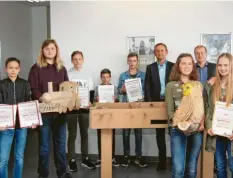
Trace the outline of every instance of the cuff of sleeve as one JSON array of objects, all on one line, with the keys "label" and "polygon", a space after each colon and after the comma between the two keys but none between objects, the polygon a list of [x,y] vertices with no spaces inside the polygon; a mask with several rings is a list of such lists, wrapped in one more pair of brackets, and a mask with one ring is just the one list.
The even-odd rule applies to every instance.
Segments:
[{"label": "cuff of sleeve", "polygon": [[41,93],[37,92],[36,91],[35,95],[34,95],[36,100],[40,100],[38,99],[43,95]]}]

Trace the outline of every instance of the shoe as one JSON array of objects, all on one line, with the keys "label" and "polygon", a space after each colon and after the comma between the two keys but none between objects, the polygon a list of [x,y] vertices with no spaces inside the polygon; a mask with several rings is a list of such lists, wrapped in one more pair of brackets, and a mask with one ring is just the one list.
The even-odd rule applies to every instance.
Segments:
[{"label": "shoe", "polygon": [[97,160],[95,163],[96,168],[97,167],[100,167],[101,165],[101,160]]},{"label": "shoe", "polygon": [[65,173],[63,176],[59,176],[59,178],[72,178],[72,175],[70,173]]},{"label": "shoe", "polygon": [[120,165],[123,167],[128,167],[130,162],[129,158],[126,156],[125,156],[122,164]]},{"label": "shoe", "polygon": [[78,170],[77,165],[75,159],[71,159],[69,162],[69,166],[68,166],[70,171],[73,172],[77,172]]},{"label": "shoe", "polygon": [[119,167],[120,165],[116,160],[116,158],[113,158],[112,161],[112,165],[115,167]]},{"label": "shoe", "polygon": [[83,167],[85,167],[91,170],[95,169],[96,168],[95,164],[94,164],[90,161],[88,157],[87,157],[83,159],[81,165]]},{"label": "shoe", "polygon": [[159,163],[156,169],[158,171],[165,171],[167,168],[165,163]]},{"label": "shoe", "polygon": [[147,163],[146,165],[144,158],[143,160],[142,157],[137,157],[134,163],[136,163],[134,164],[142,168],[143,168],[147,167]]}]

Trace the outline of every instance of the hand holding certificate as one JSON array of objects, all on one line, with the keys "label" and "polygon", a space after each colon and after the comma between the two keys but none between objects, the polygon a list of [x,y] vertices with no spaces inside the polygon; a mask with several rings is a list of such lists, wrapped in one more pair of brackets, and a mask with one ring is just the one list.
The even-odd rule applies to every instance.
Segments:
[{"label": "hand holding certificate", "polygon": [[142,91],[141,80],[140,78],[137,78],[133,79],[129,79],[125,80],[126,94],[127,92],[128,101],[131,102],[141,101],[143,98]]},{"label": "hand holding certificate", "polygon": [[41,116],[39,112],[38,105],[38,101],[29,101],[31,102],[27,102],[19,103],[18,106],[18,111],[20,126],[21,128],[34,127],[36,125],[41,125]]},{"label": "hand holding certificate", "polygon": [[233,126],[233,104],[232,104],[228,107],[226,107],[226,103],[224,102],[216,102],[215,107],[215,111],[212,124],[212,132],[216,135],[225,136],[223,137],[228,137],[232,136]]},{"label": "hand holding certificate", "polygon": [[114,101],[114,85],[99,85],[98,87],[99,103],[113,103]]},{"label": "hand holding certificate", "polygon": [[0,126],[1,130],[3,130],[7,128],[13,128],[14,126],[15,121],[14,120],[14,110],[12,105],[10,105],[0,104]]}]

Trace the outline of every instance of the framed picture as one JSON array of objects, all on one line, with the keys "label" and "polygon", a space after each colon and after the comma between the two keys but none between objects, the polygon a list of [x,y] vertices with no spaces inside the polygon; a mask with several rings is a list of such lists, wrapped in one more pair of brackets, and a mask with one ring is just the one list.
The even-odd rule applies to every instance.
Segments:
[{"label": "framed picture", "polygon": [[201,44],[205,46],[206,46],[207,50],[207,59],[209,62],[216,63],[217,61],[218,56],[223,53],[227,53],[225,52],[231,53],[232,49],[232,33],[227,33],[225,34],[201,34]]},{"label": "framed picture", "polygon": [[128,53],[132,52],[136,52],[139,56],[139,69],[143,71],[146,71],[146,66],[149,64],[153,63],[155,60],[154,54],[155,36],[134,36],[130,37],[127,37],[127,44],[128,50],[127,48]]}]

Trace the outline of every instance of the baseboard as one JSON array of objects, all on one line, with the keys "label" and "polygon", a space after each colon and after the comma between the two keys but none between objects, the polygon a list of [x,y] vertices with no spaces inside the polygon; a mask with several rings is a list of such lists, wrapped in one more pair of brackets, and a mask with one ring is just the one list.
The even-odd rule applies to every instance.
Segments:
[{"label": "baseboard", "polygon": [[[149,163],[157,163],[159,160],[159,158],[155,156],[143,156],[144,159]],[[89,154],[89,158],[92,160],[96,160],[99,159],[98,156],[98,154]],[[81,154],[76,154],[76,158],[77,160],[81,160],[82,158]],[[116,155],[116,158],[121,160],[122,159],[125,157],[122,155]],[[167,163],[171,163],[171,157],[167,157]],[[130,160],[134,160],[135,158],[135,156],[130,156],[129,158]]]}]

